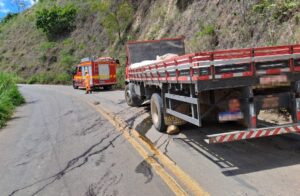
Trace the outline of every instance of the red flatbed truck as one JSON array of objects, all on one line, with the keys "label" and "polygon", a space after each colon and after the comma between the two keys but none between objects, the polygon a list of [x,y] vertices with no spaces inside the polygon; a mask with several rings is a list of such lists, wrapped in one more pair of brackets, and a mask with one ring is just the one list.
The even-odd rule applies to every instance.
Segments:
[{"label": "red flatbed truck", "polygon": [[117,84],[116,72],[119,62],[119,61],[114,59],[110,57],[102,57],[95,60],[91,58],[85,58],[81,60],[80,64],[76,66],[76,70],[74,74],[73,75],[73,85],[74,89],[81,88],[85,88],[84,82],[85,74],[86,69],[91,77],[91,88],[98,88],[102,87],[107,90],[111,89],[113,85]]},{"label": "red flatbed truck", "polygon": [[[140,106],[145,100],[150,100],[151,114],[153,124],[156,129],[163,132],[170,123],[167,117],[174,117],[204,128],[208,119],[221,124],[227,121],[235,121],[244,126],[239,130],[232,130],[221,133],[212,133],[204,140],[208,143],[220,143],[290,133],[300,132],[300,45],[295,45],[264,47],[240,49],[213,51],[185,54],[184,42],[183,38],[128,42],[126,48],[127,53],[125,98],[129,106]],[[282,125],[263,123],[257,118],[261,110],[282,109],[288,111],[292,121]],[[166,59],[159,59],[155,57],[170,53],[174,55]]]}]

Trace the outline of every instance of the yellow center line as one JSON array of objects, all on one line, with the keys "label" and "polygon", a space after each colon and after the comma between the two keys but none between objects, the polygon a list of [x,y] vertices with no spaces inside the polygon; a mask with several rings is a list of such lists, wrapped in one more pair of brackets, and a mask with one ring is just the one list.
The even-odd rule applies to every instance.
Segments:
[{"label": "yellow center line", "polygon": [[169,187],[176,195],[188,195],[176,181],[173,177],[172,178],[158,162],[150,156],[148,154],[146,150],[135,140],[131,136],[125,127],[120,124],[116,123],[115,119],[110,117],[112,116],[108,113],[100,109],[100,107],[97,107],[89,102],[82,100],[99,112],[104,117],[121,132],[125,138],[137,151],[144,159],[150,165],[151,165],[154,170]]},{"label": "yellow center line", "polygon": [[[141,135],[138,131],[134,129],[130,129],[130,132],[137,138],[138,138],[141,143],[160,160],[162,164],[168,168],[184,185],[185,186],[195,195],[208,195],[208,193],[204,191],[204,189],[200,187],[196,181],[191,177],[187,174],[177,165],[155,147],[150,140]],[[106,111],[105,110],[102,106],[98,106],[103,112],[111,116],[114,120],[116,122],[120,125],[124,127],[127,127],[126,123],[121,120],[117,117],[113,115]],[[129,133],[129,128],[127,128],[127,129]]]},{"label": "yellow center line", "polygon": [[[104,117],[113,125],[120,131],[122,132],[125,138],[137,151],[147,162],[147,163],[151,165],[155,171],[169,187],[176,195],[188,195],[186,191],[176,182],[179,182],[185,186],[188,190],[190,192],[194,195],[209,195],[195,180],[186,173],[177,165],[155,147],[150,140],[143,136],[136,130],[128,127],[126,123],[118,117],[111,113],[106,111],[102,106],[93,104],[89,101],[80,97],[75,96],[76,97],[86,103],[100,113]],[[160,162],[159,164],[153,157],[148,155],[147,151],[142,147],[142,145],[148,149]],[[166,168],[176,177],[177,181],[167,172],[164,168]],[[74,97],[74,95],[67,93],[63,93],[70,95]],[[134,139],[135,137],[139,142]]]}]

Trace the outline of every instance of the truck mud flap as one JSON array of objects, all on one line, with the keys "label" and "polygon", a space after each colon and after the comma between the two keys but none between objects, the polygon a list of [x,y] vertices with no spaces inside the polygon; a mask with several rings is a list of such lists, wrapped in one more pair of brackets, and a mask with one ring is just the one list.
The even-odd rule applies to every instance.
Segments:
[{"label": "truck mud flap", "polygon": [[207,135],[207,139],[205,139],[205,142],[209,144],[220,143],[231,142],[235,141],[251,139],[256,138],[272,136],[290,133],[300,133],[300,124],[290,124],[288,125],[280,126],[264,128],[250,129],[251,130],[238,131],[228,132],[219,134]]}]

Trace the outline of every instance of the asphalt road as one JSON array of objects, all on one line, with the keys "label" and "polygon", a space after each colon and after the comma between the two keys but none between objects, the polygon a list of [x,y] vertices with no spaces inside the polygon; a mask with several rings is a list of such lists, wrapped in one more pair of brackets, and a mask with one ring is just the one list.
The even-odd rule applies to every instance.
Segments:
[{"label": "asphalt road", "polygon": [[[67,86],[47,86],[35,85],[33,86],[21,86],[20,89],[27,101],[25,105],[19,108],[14,117],[4,129],[0,130],[0,195],[127,195],[172,195],[180,193],[175,190],[177,184],[189,195],[193,194],[193,188],[202,189],[212,195],[299,195],[300,189],[300,135],[289,135],[265,138],[222,144],[208,145],[203,140],[212,129],[200,129],[193,126],[183,126],[181,134],[170,136],[158,132],[152,127],[148,106],[133,108],[127,106],[122,91],[101,91],[86,96],[82,90],[75,90]],[[153,149],[158,149],[164,157],[160,158],[152,154],[137,137],[133,141],[116,126],[97,110],[98,105],[112,114],[123,120],[127,126],[133,128],[150,140]],[[177,168],[171,167],[167,164],[163,164],[165,158],[171,161]],[[141,148],[145,148],[149,157],[144,157]],[[175,171],[181,171],[190,178],[182,178],[182,173]],[[164,171],[169,174],[169,178],[162,175]],[[155,161],[161,163],[162,169],[157,165]],[[172,179],[179,182],[172,185]],[[186,184],[183,179],[189,179]]]}]

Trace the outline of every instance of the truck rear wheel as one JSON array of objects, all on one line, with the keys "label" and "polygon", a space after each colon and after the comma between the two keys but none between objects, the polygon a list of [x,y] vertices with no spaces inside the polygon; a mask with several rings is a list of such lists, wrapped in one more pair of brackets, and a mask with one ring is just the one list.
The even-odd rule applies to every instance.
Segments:
[{"label": "truck rear wheel", "polygon": [[151,115],[153,124],[156,129],[160,132],[164,132],[166,131],[166,127],[164,119],[163,105],[163,101],[160,95],[156,93],[154,93],[151,98],[151,102],[150,107],[151,105]]},{"label": "truck rear wheel", "polygon": [[134,90],[134,84],[130,83],[127,86],[126,84],[125,91],[125,99],[128,105],[134,107],[138,107],[142,105],[143,101],[143,100],[140,99],[136,94]]}]

